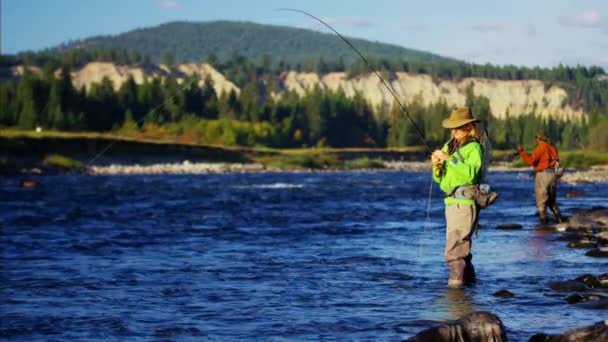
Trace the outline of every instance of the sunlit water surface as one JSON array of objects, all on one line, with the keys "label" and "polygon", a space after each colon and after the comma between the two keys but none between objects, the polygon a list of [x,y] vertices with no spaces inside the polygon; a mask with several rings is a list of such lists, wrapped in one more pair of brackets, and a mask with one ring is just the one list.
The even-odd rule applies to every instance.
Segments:
[{"label": "sunlit water surface", "polygon": [[[137,176],[48,176],[37,179],[43,184],[39,189],[19,189],[18,178],[1,178],[0,237],[1,268],[0,297],[1,303],[0,338],[19,340],[279,340],[401,340],[442,321],[456,319],[471,311],[488,310],[503,319],[510,340],[525,340],[537,332],[556,333],[597,322],[605,311],[593,311],[565,303],[563,295],[548,289],[548,282],[571,279],[586,273],[606,272],[605,260],[584,256],[584,250],[569,249],[553,235],[537,232],[532,181],[527,172],[494,173],[489,180],[501,195],[499,201],[481,214],[479,236],[472,242],[478,283],[462,291],[446,289],[447,270],[443,262],[444,212],[443,196],[434,184],[429,203],[430,174],[411,172],[342,173],[303,173]],[[566,216],[574,210],[607,203],[607,183],[559,186],[559,201]],[[508,231],[494,228],[501,223],[522,223],[524,230]],[[505,300],[491,295],[504,288],[516,295]],[[565,198],[567,191],[585,192],[589,197]]]}]

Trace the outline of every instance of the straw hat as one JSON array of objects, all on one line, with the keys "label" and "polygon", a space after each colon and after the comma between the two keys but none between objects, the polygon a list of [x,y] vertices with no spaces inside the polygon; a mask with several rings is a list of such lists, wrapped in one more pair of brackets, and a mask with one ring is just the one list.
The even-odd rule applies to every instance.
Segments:
[{"label": "straw hat", "polygon": [[457,128],[465,125],[472,122],[479,122],[479,120],[472,117],[471,113],[470,108],[466,107],[458,107],[453,109],[448,119],[443,120],[441,124],[445,128]]}]

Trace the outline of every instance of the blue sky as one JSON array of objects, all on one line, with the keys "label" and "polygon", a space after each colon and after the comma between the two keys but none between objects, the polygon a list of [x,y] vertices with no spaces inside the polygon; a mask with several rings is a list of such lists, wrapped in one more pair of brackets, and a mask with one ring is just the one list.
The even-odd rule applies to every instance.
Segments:
[{"label": "blue sky", "polygon": [[325,20],[343,35],[378,41],[435,53],[475,63],[507,64],[548,67],[561,63],[571,65],[599,65],[608,71],[608,0],[461,0],[457,1],[445,0],[350,0],[346,1],[318,0],[132,0],[1,0],[0,47],[2,54],[47,48],[71,40],[86,38],[95,35],[119,34],[136,28],[147,27],[178,20],[197,22],[220,20],[235,20],[307,28],[328,32],[325,28],[301,14],[275,11],[279,8],[288,7],[306,11]]}]

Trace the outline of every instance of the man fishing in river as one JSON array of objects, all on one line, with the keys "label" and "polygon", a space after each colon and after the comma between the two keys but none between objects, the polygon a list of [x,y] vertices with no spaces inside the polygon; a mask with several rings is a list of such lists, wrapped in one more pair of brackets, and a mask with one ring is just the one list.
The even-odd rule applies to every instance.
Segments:
[{"label": "man fishing in river", "polygon": [[547,207],[549,207],[553,213],[557,222],[563,221],[559,208],[556,202],[557,177],[555,167],[559,160],[558,152],[555,146],[549,142],[548,138],[544,132],[539,132],[536,136],[536,146],[531,155],[527,154],[521,145],[517,147],[517,149],[524,162],[533,166],[535,182],[535,192],[536,204],[540,223],[543,224],[549,223],[549,218],[547,214]]}]

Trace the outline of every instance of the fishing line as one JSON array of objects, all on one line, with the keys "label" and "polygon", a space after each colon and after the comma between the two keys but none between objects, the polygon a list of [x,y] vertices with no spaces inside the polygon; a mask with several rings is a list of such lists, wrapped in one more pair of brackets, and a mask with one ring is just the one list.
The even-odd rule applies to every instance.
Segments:
[{"label": "fishing line", "polygon": [[[173,100],[176,96],[192,85],[192,84],[199,79],[197,77],[193,77],[190,81],[180,88],[168,98],[151,110],[135,123],[138,125],[141,123],[150,115],[161,109],[169,100]],[[112,146],[118,142],[116,138],[110,142],[110,143],[91,159],[85,164],[87,168],[96,160],[109,150]]]},{"label": "fishing line", "polygon": [[[357,54],[365,63],[370,71],[374,73],[392,96],[400,107],[402,111],[410,121],[423,144],[425,146],[429,153],[433,153],[422,133],[412,118],[407,111],[405,107],[398,98],[394,89],[371,65],[370,63],[356,47],[347,39],[341,35],[341,34],[328,24],[319,18],[311,14],[301,10],[288,8],[281,8],[277,11],[288,11],[300,13],[308,16],[319,22],[332,31],[346,43],[350,48],[354,50]],[[431,221],[430,217],[432,193],[434,179],[431,178],[430,182],[427,206],[427,215],[424,226],[423,234],[420,236],[418,246],[418,257],[420,256],[421,240],[426,233],[427,227],[430,226]]]},{"label": "fishing line", "polygon": [[339,37],[350,47],[354,50],[357,54],[365,63],[370,71],[374,73],[378,77],[382,83],[393,97],[412,124],[416,132],[421,140],[423,144],[430,153],[433,153],[432,149],[428,145],[428,144],[421,131],[416,124],[407,111],[405,107],[398,98],[396,94],[388,83],[371,65],[370,63],[350,41],[341,35],[341,34],[328,24],[319,18],[311,14],[301,10],[288,8],[281,8],[277,11],[288,11],[300,13],[308,16],[316,20],[328,28],[332,31]]},{"label": "fishing line", "polygon": [[431,223],[431,216],[430,218],[431,207],[432,193],[434,180],[431,177],[429,187],[429,191],[427,205],[427,214],[425,222],[423,226],[423,232],[420,236],[418,240],[418,248],[417,257],[420,258],[421,254],[422,237],[426,236],[427,228],[430,227]]}]

